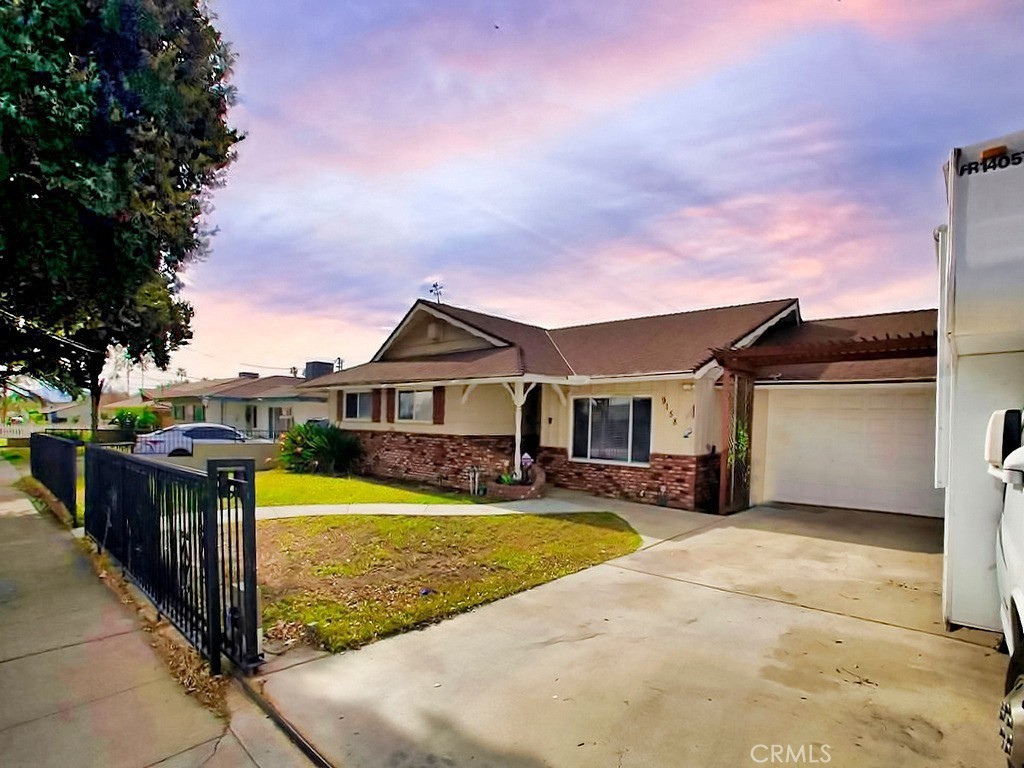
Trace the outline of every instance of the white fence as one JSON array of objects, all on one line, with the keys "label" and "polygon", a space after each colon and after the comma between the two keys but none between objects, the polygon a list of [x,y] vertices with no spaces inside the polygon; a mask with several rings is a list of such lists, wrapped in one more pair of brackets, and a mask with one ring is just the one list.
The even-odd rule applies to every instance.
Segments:
[{"label": "white fence", "polygon": [[0,438],[29,438],[33,433],[42,432],[54,425],[31,423],[33,424],[11,425],[0,425]]}]

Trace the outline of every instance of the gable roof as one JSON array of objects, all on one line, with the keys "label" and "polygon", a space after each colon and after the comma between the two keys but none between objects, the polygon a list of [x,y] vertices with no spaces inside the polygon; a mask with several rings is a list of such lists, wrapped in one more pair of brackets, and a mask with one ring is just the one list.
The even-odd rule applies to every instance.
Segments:
[{"label": "gable roof", "polygon": [[637,318],[556,329],[551,332],[552,338],[578,374],[596,376],[694,371],[712,359],[711,348],[718,346],[733,346],[757,329],[791,308],[796,311],[797,299],[784,299],[773,301]]},{"label": "gable roof", "polygon": [[[877,337],[934,334],[937,328],[937,309],[916,310],[805,321],[798,326],[773,328],[759,340],[757,346],[794,346]],[[934,380],[936,376],[936,360],[934,356],[802,364],[766,367],[759,372],[758,381],[835,381]]]},{"label": "gable roof", "polygon": [[[746,337],[788,314],[798,317],[797,299],[780,300],[583,325],[552,330],[459,307],[417,301],[369,363],[327,375],[300,387],[313,387],[422,382],[495,377],[515,377],[527,374],[561,377],[580,376],[620,376],[693,372],[712,360],[711,348],[742,343]],[[447,316],[501,345],[490,349],[388,360],[385,353],[418,307],[435,315]]]},{"label": "gable roof", "polygon": [[237,377],[221,379],[212,379],[176,384],[152,393],[152,399],[162,401],[183,398],[200,398],[246,400],[255,399],[321,399],[314,393],[296,388],[306,380],[288,375],[274,375],[263,377]]}]

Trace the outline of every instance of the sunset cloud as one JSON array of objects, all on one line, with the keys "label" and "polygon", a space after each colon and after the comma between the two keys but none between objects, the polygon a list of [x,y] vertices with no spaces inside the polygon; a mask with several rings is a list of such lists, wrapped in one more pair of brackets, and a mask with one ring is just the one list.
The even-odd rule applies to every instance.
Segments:
[{"label": "sunset cloud", "polygon": [[1006,20],[1015,8],[1006,0],[715,2],[432,2],[349,4],[215,0],[222,30],[235,46],[240,103],[231,116],[248,134],[209,221],[219,229],[210,258],[189,270],[185,295],[197,306],[195,352],[178,353],[194,374],[233,374],[235,357],[287,368],[310,356],[358,361],[369,356],[413,300],[440,278],[446,301],[552,325],[790,296],[798,296],[808,317],[935,305],[936,280],[931,232],[946,211],[940,171],[951,147],[1021,128],[1024,111],[1006,79],[1019,65],[1019,38]]}]

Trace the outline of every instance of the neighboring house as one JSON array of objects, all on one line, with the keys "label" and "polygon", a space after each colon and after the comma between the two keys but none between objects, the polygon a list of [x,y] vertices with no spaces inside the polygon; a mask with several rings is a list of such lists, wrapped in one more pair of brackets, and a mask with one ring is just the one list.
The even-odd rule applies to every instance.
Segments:
[{"label": "neighboring house", "polygon": [[[547,329],[457,307],[421,301],[415,303],[369,363],[322,377],[299,388],[328,392],[331,417],[338,425],[361,434],[368,456],[368,469],[377,475],[467,487],[471,467],[492,474],[511,470],[525,451],[538,460],[553,485],[681,508],[715,510],[718,504],[723,436],[722,370],[711,350],[752,348],[770,334],[774,344],[805,344],[802,334],[826,332],[828,323],[856,334],[838,321],[802,322],[797,299],[781,300],[554,329]],[[773,377],[756,386],[756,414],[767,426],[753,432],[753,455],[759,500],[779,487],[785,495],[788,464],[765,462],[764,451],[784,451],[785,434],[777,427],[789,395],[775,394],[782,377]],[[934,358],[890,371],[878,363],[847,363],[794,373],[802,384],[820,389],[839,382],[892,388],[909,379],[926,393],[934,376]],[[864,325],[872,329],[893,319],[892,333],[901,330],[894,314]],[[913,325],[934,328],[934,312],[927,321],[922,314]],[[896,407],[907,400],[910,390],[896,396]],[[823,427],[827,440],[844,441]],[[915,456],[928,448],[923,437]]]},{"label": "neighboring house", "polygon": [[153,401],[154,395],[159,391],[155,389],[146,389],[135,395],[128,397],[126,392],[116,401],[107,403],[101,406],[100,416],[103,423],[109,423],[121,409],[148,409],[155,413],[160,427],[168,426],[173,423],[170,405]]},{"label": "neighboring house", "polygon": [[[47,421],[51,423],[78,429],[82,428],[87,429],[91,426],[91,400],[88,394],[73,401],[62,403],[55,403],[47,407],[40,409],[39,413],[45,417]],[[109,403],[128,397],[127,393],[119,392],[102,392],[100,399],[101,426],[103,421],[102,414]]]},{"label": "neighboring house", "polygon": [[[307,379],[290,376],[276,376],[260,377],[256,374],[243,372],[234,378],[205,380],[172,385],[161,390],[153,395],[154,400],[171,406],[174,423],[207,421],[229,425],[251,434],[276,437],[294,424],[328,418],[326,395],[297,387]],[[307,366],[307,372],[318,370]]]}]

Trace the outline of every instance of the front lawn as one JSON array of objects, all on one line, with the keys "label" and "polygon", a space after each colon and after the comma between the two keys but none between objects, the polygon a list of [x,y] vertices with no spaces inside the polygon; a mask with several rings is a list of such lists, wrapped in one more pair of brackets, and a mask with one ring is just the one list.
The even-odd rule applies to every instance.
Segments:
[{"label": "front lawn", "polygon": [[262,588],[264,629],[270,638],[281,640],[305,639],[332,651],[358,647],[374,640],[447,617],[634,551],[642,539],[626,522],[611,513],[592,513],[542,516],[512,515],[474,517],[425,517],[353,515],[258,521],[258,573]]},{"label": "front lawn", "polygon": [[4,447],[0,449],[0,457],[7,461],[13,465],[23,464],[28,462],[29,456],[29,448],[14,448]]},{"label": "front lawn", "polygon": [[256,506],[265,506],[378,503],[441,504],[473,503],[473,499],[467,495],[431,489],[422,489],[382,483],[359,478],[335,477],[320,475],[293,473],[278,469],[258,472],[256,476]]}]

